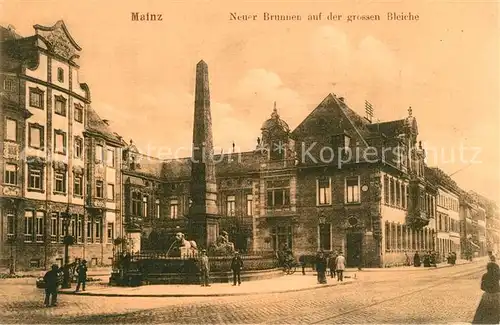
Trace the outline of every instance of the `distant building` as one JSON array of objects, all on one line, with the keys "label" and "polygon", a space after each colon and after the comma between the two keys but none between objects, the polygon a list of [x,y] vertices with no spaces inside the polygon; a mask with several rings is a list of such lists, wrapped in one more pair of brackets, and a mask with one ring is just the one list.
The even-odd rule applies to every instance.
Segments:
[{"label": "distant building", "polygon": [[461,254],[460,223],[460,206],[459,199],[461,191],[456,183],[440,169],[435,168],[426,168],[426,176],[428,181],[438,187],[437,204],[437,212],[435,220],[436,224],[436,250],[444,261],[450,252],[455,252],[459,258]]},{"label": "distant building", "polygon": [[[215,155],[219,210],[221,214],[220,229],[228,231],[230,238],[239,250],[251,252],[274,251],[288,247],[297,255],[312,254],[321,249],[327,251],[344,250],[349,265],[363,264],[374,267],[404,264],[406,253],[434,249],[434,228],[436,189],[424,180],[424,150],[418,145],[416,120],[411,114],[405,119],[377,124],[366,121],[349,108],[342,99],[331,94],[292,132],[275,107],[269,119],[264,121],[255,151]],[[162,160],[142,156],[132,144],[124,150],[123,181],[125,200],[124,211],[126,228],[142,231],[141,249],[169,249],[176,231],[186,231],[189,206],[190,159]],[[375,148],[375,158],[344,159],[339,166],[337,157],[329,161],[321,160],[322,148],[337,151],[363,151],[370,147]],[[390,149],[382,156],[383,148]]]},{"label": "distant building", "polygon": [[[58,21],[53,27],[34,25],[35,35],[21,38],[11,27],[0,27],[1,64],[0,69],[2,128],[0,132],[0,145],[3,153],[0,159],[0,243],[0,261],[6,267],[12,255],[18,267],[45,267],[55,262],[63,263],[64,218],[69,211],[68,234],[75,236],[76,244],[70,247],[70,259],[85,258],[92,264],[108,264],[112,249],[108,239],[119,235],[121,226],[120,192],[110,195],[110,183],[119,188],[120,180],[119,147],[123,145],[117,137],[101,131],[99,127],[102,123],[90,106],[91,100],[89,86],[79,82],[79,69],[78,60],[81,49],[62,21]],[[99,143],[103,145],[101,159],[113,159],[114,167],[101,168],[102,163],[95,161],[93,152]],[[99,199],[106,200],[108,194],[108,200],[99,205],[95,202]],[[108,156],[111,148],[114,156]]]}]

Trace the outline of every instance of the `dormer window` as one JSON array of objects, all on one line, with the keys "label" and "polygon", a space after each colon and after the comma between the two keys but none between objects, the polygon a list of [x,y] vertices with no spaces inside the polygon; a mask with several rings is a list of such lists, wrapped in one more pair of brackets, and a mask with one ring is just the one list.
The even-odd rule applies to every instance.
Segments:
[{"label": "dormer window", "polygon": [[57,80],[61,83],[65,82],[64,81],[64,71],[61,67],[57,68]]}]

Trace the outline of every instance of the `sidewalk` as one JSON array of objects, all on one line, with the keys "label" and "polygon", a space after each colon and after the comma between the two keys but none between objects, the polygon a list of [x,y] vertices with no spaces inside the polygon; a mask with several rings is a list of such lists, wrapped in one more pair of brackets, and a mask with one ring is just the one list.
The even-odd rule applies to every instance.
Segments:
[{"label": "sidewalk", "polygon": [[[112,271],[111,267],[98,267],[94,268],[89,268],[87,273],[89,277],[104,276],[109,277]],[[39,269],[38,270],[20,271],[16,271],[16,275],[23,276],[32,276],[34,277],[43,276],[47,270]],[[7,268],[0,268],[0,274],[9,274],[9,269]]]},{"label": "sidewalk", "polygon": [[[431,266],[433,267],[423,267],[423,265],[419,267],[409,266],[403,266],[387,268],[364,268],[360,271],[356,268],[347,268],[346,271],[353,272],[376,272],[399,271],[428,271],[443,268],[450,267],[454,266],[445,262],[444,262],[437,264],[437,267]],[[455,266],[474,263],[479,263],[483,262],[485,263],[489,260],[488,257],[479,257],[474,259],[472,262],[465,260],[457,260]]]},{"label": "sidewalk", "polygon": [[344,282],[338,282],[329,278],[327,284],[317,284],[316,277],[299,274],[293,274],[271,279],[242,282],[241,286],[233,286],[229,283],[216,283],[211,285],[211,287],[203,287],[199,285],[148,285],[137,287],[114,287],[102,285],[89,285],[86,291],[77,293],[72,290],[64,289],[59,291],[60,294],[87,295],[90,296],[125,297],[206,297],[229,296],[237,296],[278,293],[304,291],[349,284],[353,283],[354,279],[345,279]]}]

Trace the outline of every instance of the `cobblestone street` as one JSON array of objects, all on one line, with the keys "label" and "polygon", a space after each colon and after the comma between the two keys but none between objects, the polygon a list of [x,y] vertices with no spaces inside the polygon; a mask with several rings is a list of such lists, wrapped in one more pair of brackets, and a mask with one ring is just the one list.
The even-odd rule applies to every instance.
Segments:
[{"label": "cobblestone street", "polygon": [[[228,297],[143,298],[60,295],[58,308],[44,308],[42,301],[43,291],[35,288],[33,279],[16,279],[2,280],[0,288],[0,319],[5,323],[160,323],[327,323],[419,323],[470,322],[481,295],[479,287],[479,279],[485,268],[483,262],[428,271],[401,271],[357,272],[357,281],[351,285],[320,288],[308,291],[274,294]],[[308,274],[314,282],[314,276]]]}]

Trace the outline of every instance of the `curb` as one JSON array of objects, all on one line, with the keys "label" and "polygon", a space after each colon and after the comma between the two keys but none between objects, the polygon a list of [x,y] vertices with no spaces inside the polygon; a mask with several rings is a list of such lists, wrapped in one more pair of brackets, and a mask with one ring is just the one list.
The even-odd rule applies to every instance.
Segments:
[{"label": "curb", "polygon": [[91,296],[114,297],[146,297],[144,298],[153,297],[158,297],[156,298],[165,297],[214,297],[237,296],[246,296],[266,294],[273,294],[288,293],[306,291],[315,290],[323,288],[351,284],[355,282],[353,279],[352,281],[337,283],[328,284],[311,287],[296,289],[280,291],[259,292],[239,293],[227,293],[199,294],[139,294],[101,293],[95,292],[97,293],[84,292],[86,293],[78,293],[67,291],[59,291],[58,294],[72,295],[79,296]]}]

